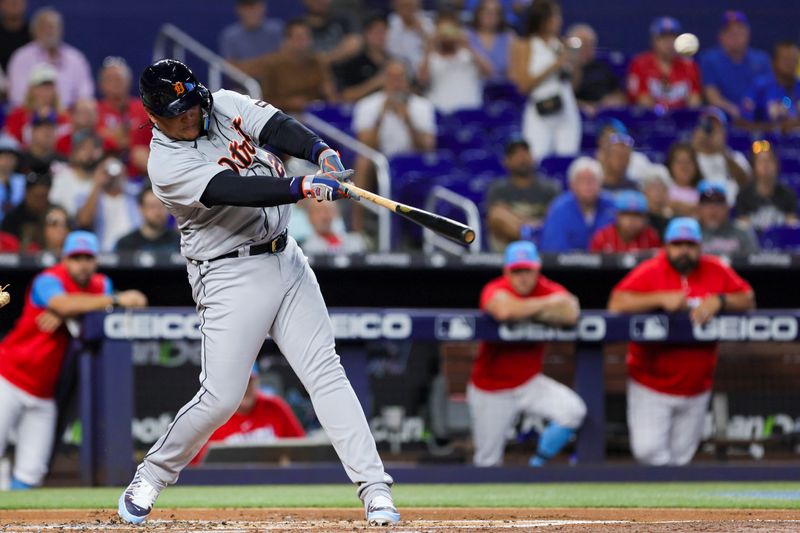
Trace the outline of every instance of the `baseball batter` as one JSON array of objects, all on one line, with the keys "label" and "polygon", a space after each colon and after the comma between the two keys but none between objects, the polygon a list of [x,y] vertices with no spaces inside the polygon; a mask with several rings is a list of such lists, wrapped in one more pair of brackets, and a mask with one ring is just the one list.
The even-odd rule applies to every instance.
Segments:
[{"label": "baseball batter", "polygon": [[[484,467],[501,465],[508,432],[520,414],[532,414],[548,419],[549,423],[540,436],[536,453],[529,461],[530,466],[542,466],[559,452],[582,424],[586,411],[585,403],[573,390],[541,373],[544,354],[544,343],[512,343],[482,342],[467,391],[467,398],[471,416],[474,447],[474,465]],[[541,263],[536,246],[530,241],[515,241],[506,246],[503,275],[489,282],[481,291],[480,308],[499,322],[533,320],[555,325],[576,324],[579,314],[579,301],[563,287],[540,274]]]},{"label": "baseball batter", "polygon": [[[718,348],[716,343],[672,344],[630,342],[628,349],[627,361],[629,376],[627,395],[628,424],[632,451],[636,459],[648,465],[682,465],[690,462],[701,440],[704,418],[709,401]],[[719,259],[701,254],[702,236],[698,221],[683,217],[673,219],[664,233],[665,250],[637,266],[613,289],[609,303],[609,311],[622,313],[673,312],[688,311],[694,324],[704,324],[721,311],[743,312],[754,308],[754,296],[750,285]]]},{"label": "baseball batter", "polygon": [[[187,261],[188,278],[202,323],[200,390],[178,413],[164,435],[156,442],[140,464],[133,479],[119,499],[119,516],[131,523],[144,523],[162,489],[177,481],[179,474],[205,443],[211,434],[237,410],[248,384],[251,366],[268,333],[273,339],[310,394],[317,415],[364,504],[367,519],[371,525],[383,525],[400,521],[391,496],[391,477],[386,474],[362,410],[335,352],[333,329],[315,276],[295,241],[286,232],[292,204],[303,198],[330,201],[351,197],[344,181],[353,171],[344,169],[336,152],[298,122],[269,104],[224,89],[211,94],[182,62],[166,58],[146,68],[140,78],[140,94],[154,128],[148,168],[153,190],[175,217],[182,235],[181,250]],[[320,164],[323,174],[289,178],[277,157],[261,146]]]}]

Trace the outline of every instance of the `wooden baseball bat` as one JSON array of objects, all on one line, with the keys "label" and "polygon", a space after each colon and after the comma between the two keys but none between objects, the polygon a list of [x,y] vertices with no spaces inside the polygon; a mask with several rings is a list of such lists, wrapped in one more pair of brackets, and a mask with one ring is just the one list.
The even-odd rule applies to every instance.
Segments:
[{"label": "wooden baseball bat", "polygon": [[355,186],[348,182],[345,186],[363,199],[385,208],[421,226],[429,229],[457,243],[467,245],[471,244],[475,238],[475,231],[467,226],[451,219],[423,210],[403,204]]}]

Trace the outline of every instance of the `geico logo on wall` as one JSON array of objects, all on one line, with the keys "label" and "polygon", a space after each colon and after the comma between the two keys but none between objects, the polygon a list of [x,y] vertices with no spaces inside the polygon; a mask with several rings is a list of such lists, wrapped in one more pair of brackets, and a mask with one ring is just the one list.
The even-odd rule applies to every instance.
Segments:
[{"label": "geico logo on wall", "polygon": [[107,338],[114,339],[201,339],[201,334],[199,330],[200,318],[194,313],[133,314],[115,313],[105,317],[104,324],[104,333]]},{"label": "geico logo on wall", "polygon": [[695,325],[692,330],[695,339],[701,341],[791,341],[797,339],[798,329],[797,319],[792,316],[776,316],[772,317],[760,316],[721,316],[713,319],[703,326]]},{"label": "geico logo on wall", "polygon": [[402,313],[388,313],[384,314],[374,313],[338,313],[330,315],[333,326],[335,337],[339,339],[406,339],[411,336],[412,328],[412,321],[409,315]]},{"label": "geico logo on wall", "polygon": [[505,341],[569,341],[573,340],[594,341],[601,341],[606,336],[606,323],[604,318],[599,316],[582,316],[575,328],[565,329],[555,328],[538,323],[528,322],[501,324],[498,330],[499,337]]}]

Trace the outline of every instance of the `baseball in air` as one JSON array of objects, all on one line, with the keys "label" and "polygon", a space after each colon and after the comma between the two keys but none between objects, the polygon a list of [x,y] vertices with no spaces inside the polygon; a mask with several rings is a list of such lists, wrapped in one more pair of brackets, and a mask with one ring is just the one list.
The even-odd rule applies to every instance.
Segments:
[{"label": "baseball in air", "polygon": [[699,41],[696,35],[689,33],[684,33],[679,35],[675,38],[674,45],[675,51],[679,54],[685,56],[692,56],[696,54],[699,48]]}]

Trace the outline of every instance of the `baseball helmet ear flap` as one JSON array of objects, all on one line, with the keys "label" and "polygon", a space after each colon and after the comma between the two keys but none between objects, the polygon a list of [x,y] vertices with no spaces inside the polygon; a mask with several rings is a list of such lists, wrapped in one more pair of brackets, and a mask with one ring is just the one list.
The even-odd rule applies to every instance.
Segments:
[{"label": "baseball helmet ear flap", "polygon": [[139,89],[144,107],[156,115],[163,117],[172,117],[183,113],[196,105],[200,105],[203,111],[205,126],[212,109],[213,99],[209,90],[199,82],[190,69],[182,62],[172,59],[162,59],[149,66],[143,71],[139,81]]}]

